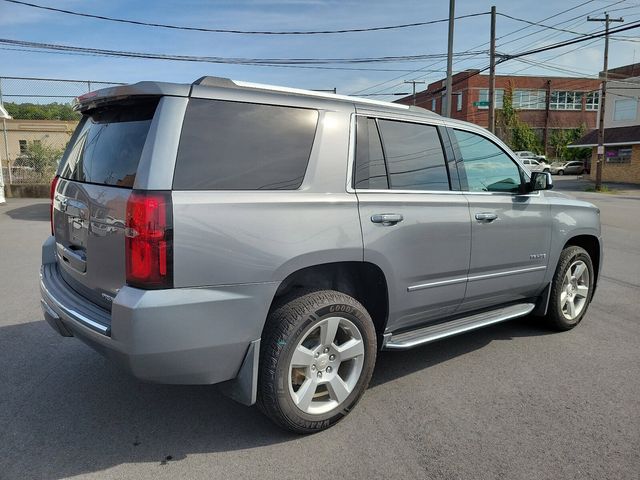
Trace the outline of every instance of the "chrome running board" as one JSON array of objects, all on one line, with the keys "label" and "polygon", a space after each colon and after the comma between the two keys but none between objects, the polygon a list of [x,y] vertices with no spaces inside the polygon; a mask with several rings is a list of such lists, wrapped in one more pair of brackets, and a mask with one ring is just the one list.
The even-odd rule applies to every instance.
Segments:
[{"label": "chrome running board", "polygon": [[413,330],[397,334],[391,334],[383,346],[384,350],[396,350],[407,349],[421,345],[444,338],[456,335],[497,323],[524,316],[530,313],[535,307],[535,303],[524,303],[509,306],[494,310],[480,313],[450,321]]}]

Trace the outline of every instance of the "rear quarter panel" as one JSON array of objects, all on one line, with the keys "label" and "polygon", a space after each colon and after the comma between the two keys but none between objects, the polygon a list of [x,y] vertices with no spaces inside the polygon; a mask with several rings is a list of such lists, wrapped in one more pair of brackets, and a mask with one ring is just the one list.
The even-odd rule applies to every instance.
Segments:
[{"label": "rear quarter panel", "polygon": [[176,287],[216,285],[262,282],[279,282],[298,269],[319,264],[343,261],[363,261],[362,240],[356,196],[346,192],[347,162],[349,147],[350,116],[354,107],[342,104],[334,108],[320,109],[318,126],[304,181],[299,189],[294,191],[173,191],[174,223],[174,281]]}]

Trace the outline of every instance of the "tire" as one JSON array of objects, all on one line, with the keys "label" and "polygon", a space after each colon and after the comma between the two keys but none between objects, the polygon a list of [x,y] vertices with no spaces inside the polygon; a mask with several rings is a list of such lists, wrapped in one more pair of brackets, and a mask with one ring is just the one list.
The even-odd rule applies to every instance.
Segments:
[{"label": "tire", "polygon": [[376,333],[372,319],[364,307],[352,297],[336,291],[324,290],[314,292],[304,291],[288,298],[273,309],[268,316],[261,342],[260,368],[258,379],[258,405],[262,412],[278,425],[293,432],[304,434],[317,432],[329,428],[346,416],[357,403],[369,384],[375,363],[377,350]]},{"label": "tire", "polygon": [[[569,246],[562,251],[552,282],[548,309],[545,319],[550,327],[559,331],[566,331],[575,327],[583,319],[592,298],[594,274],[592,261],[587,251],[580,247],[574,246]],[[578,275],[578,267],[583,267],[584,271]]]},{"label": "tire", "polygon": [[550,173],[550,169],[548,168],[546,168],[542,171],[545,173]]},{"label": "tire", "polygon": [[564,174],[564,170],[559,170],[558,173],[558,175],[563,176]]}]

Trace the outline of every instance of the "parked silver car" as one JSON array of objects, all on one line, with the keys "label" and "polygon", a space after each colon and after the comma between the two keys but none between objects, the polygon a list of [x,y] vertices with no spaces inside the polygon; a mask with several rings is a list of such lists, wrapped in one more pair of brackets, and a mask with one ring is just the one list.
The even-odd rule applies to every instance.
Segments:
[{"label": "parked silver car", "polygon": [[550,173],[560,175],[570,174],[579,175],[583,174],[585,170],[584,163],[581,161],[568,161],[570,162],[559,163],[555,163],[550,166]]},{"label": "parked silver car", "polygon": [[278,425],[297,432],[315,432],[335,424],[350,412],[368,387],[379,350],[402,350],[532,313],[557,330],[570,330],[583,319],[597,284],[602,258],[599,212],[593,205],[553,192],[550,174],[529,171],[501,141],[477,125],[444,118],[417,107],[205,77],[190,85],[146,82],[94,91],[77,99],[82,119],[71,139],[52,186],[52,234],[43,244],[40,282],[44,317],[62,336],[77,336],[142,380],[178,384],[221,384],[225,392],[242,403],[257,404]]}]

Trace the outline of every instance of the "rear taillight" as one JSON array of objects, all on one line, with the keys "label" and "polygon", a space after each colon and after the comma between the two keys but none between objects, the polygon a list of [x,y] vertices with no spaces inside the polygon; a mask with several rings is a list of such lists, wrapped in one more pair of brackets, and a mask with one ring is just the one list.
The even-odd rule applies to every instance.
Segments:
[{"label": "rear taillight", "polygon": [[128,199],[126,211],[126,280],[128,285],[145,289],[171,288],[173,286],[172,207],[170,192],[141,192],[133,191]]},{"label": "rear taillight", "polygon": [[51,183],[50,190],[50,218],[51,234],[53,235],[55,234],[54,227],[53,213],[54,209],[54,198],[59,178],[58,176],[55,176],[52,181]]}]

